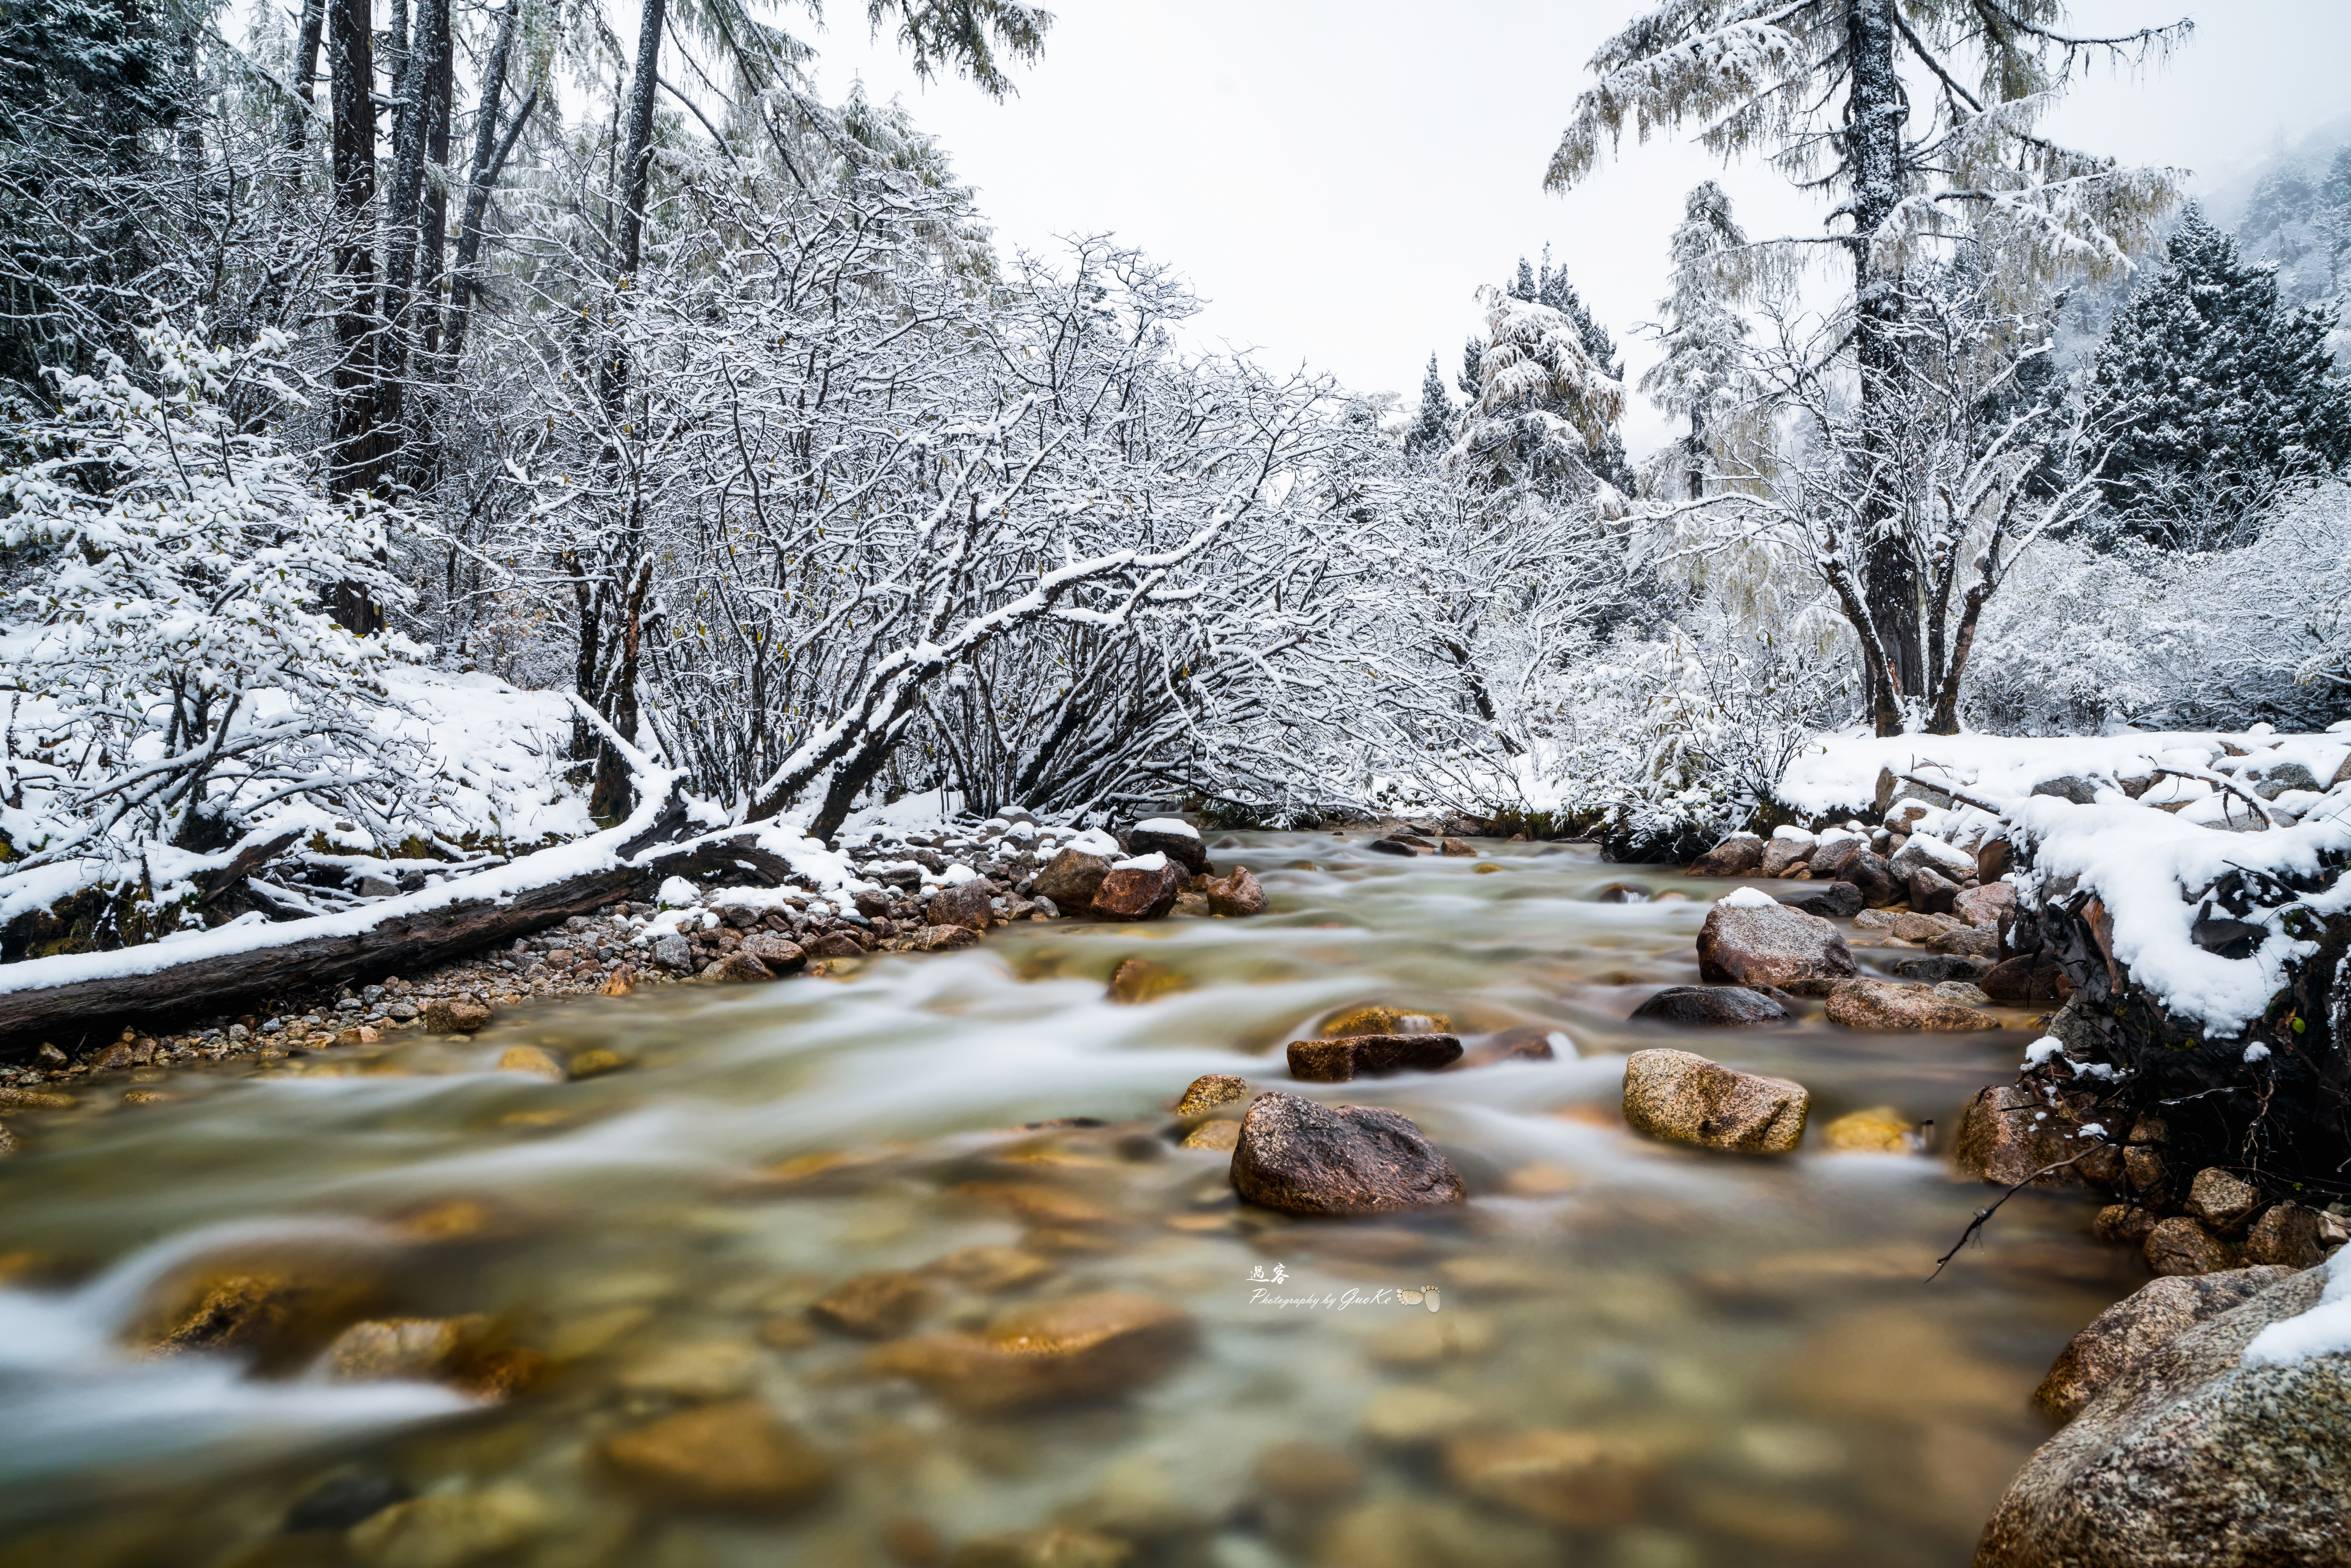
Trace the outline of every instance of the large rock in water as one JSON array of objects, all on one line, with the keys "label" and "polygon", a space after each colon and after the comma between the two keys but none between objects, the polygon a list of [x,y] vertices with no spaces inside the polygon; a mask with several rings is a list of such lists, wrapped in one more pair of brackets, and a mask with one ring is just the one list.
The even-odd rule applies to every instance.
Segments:
[{"label": "large rock in water", "polygon": [[912,1378],[959,1410],[979,1414],[1117,1396],[1163,1377],[1185,1358],[1196,1342],[1196,1327],[1188,1314],[1162,1301],[1123,1291],[1103,1291],[1020,1307],[994,1320],[978,1333],[935,1333],[883,1346],[867,1355],[864,1365],[872,1373]]},{"label": "large rock in water", "polygon": [[1158,818],[1138,822],[1127,834],[1132,855],[1140,856],[1160,852],[1190,874],[1203,874],[1211,871],[1203,839],[1196,828],[1177,818]]},{"label": "large rock in water", "polygon": [[2318,1306],[2334,1270],[2297,1272],[2154,1350],[2108,1385],[2071,1424],[2030,1458],[1985,1527],[1974,1568],[2339,1568],[2351,1563],[2351,1351],[2284,1361],[2249,1352],[2265,1330]]},{"label": "large rock in water", "polygon": [[1867,904],[1861,889],[1856,883],[1842,881],[1813,881],[1773,891],[1773,896],[1784,905],[1823,918],[1831,919],[1850,918],[1859,914]]},{"label": "large rock in water", "polygon": [[1092,908],[1096,917],[1120,921],[1141,921],[1161,918],[1173,909],[1184,884],[1184,874],[1164,853],[1155,852],[1114,865],[1094,892]]},{"label": "large rock in water", "polygon": [[1258,1098],[1244,1118],[1231,1166],[1232,1183],[1244,1200],[1292,1214],[1336,1216],[1384,1213],[1458,1204],[1466,1201],[1466,1188],[1458,1174],[1408,1118],[1383,1107],[1328,1106],[1296,1096],[1272,1092]]},{"label": "large rock in water", "polygon": [[[1858,975],[1858,967],[1842,935],[1830,921],[1772,903],[1750,903],[1719,902],[1709,910],[1697,942],[1702,978],[1711,983],[1750,986],[1767,985],[1798,995],[1824,995],[1836,982]],[[1747,889],[1731,895],[1740,899]]]},{"label": "large rock in water", "polygon": [[1062,849],[1034,879],[1033,892],[1050,899],[1055,906],[1071,913],[1086,910],[1113,865],[1110,860],[1072,848]]},{"label": "large rock in water", "polygon": [[1667,988],[1644,1001],[1629,1015],[1632,1019],[1669,1023],[1688,1027],[1747,1027],[1792,1022],[1792,1016],[1783,1005],[1767,994],[1740,987],[1680,987]]},{"label": "large rock in water", "polygon": [[1449,1033],[1373,1034],[1290,1041],[1286,1053],[1291,1076],[1301,1081],[1324,1082],[1347,1082],[1358,1077],[1384,1076],[1407,1071],[1437,1071],[1452,1065],[1463,1055],[1459,1040]]},{"label": "large rock in water", "polygon": [[1246,867],[1236,867],[1223,878],[1209,882],[1204,891],[1212,915],[1228,917],[1247,917],[1261,914],[1266,906],[1266,895],[1259,883]]},{"label": "large rock in water", "polygon": [[1928,988],[1857,978],[1840,982],[1830,991],[1825,1011],[1830,1021],[1855,1030],[1960,1032],[2000,1028],[1998,1019]]},{"label": "large rock in water", "polygon": [[2198,1276],[2173,1276],[2158,1279],[2100,1313],[2070,1342],[2035,1392],[2034,1403],[2062,1421],[2071,1420],[2117,1379],[2133,1373],[2179,1333],[2240,1305],[2261,1291],[2294,1272],[2283,1267],[2258,1267]]},{"label": "large rock in water", "polygon": [[1686,1051],[1658,1049],[1634,1052],[1627,1060],[1622,1103],[1625,1119],[1635,1130],[1661,1139],[1729,1152],[1777,1154],[1793,1150],[1802,1137],[1809,1108],[1809,1091],[1790,1081],[1737,1071]]},{"label": "large rock in water", "polygon": [[2070,1166],[2066,1163],[2085,1153],[2084,1143],[2077,1135],[2081,1124],[2073,1107],[2062,1102],[2049,1104],[2029,1089],[2012,1086],[1990,1086],[1979,1092],[1962,1113],[1952,1148],[1955,1163],[1962,1172],[1989,1183],[2008,1186],[2029,1181],[2037,1187],[2082,1186],[2101,1157],[2095,1152]]},{"label": "large rock in water", "polygon": [[1741,833],[1733,836],[1699,857],[1688,869],[1688,874],[1699,876],[1732,877],[1751,874],[1761,863],[1765,849],[1765,841],[1753,834]]}]

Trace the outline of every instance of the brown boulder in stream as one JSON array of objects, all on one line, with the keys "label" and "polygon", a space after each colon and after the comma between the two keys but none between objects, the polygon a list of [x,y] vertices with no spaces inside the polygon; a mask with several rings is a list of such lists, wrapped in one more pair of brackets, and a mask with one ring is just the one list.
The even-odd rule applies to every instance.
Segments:
[{"label": "brown boulder in stream", "polygon": [[1927,987],[1857,978],[1840,982],[1829,994],[1825,1012],[1831,1022],[1854,1030],[1962,1032],[2000,1028],[1998,1019]]},{"label": "brown boulder in stream", "polygon": [[606,1437],[599,1448],[602,1460],[632,1490],[665,1504],[737,1511],[783,1512],[807,1503],[829,1487],[834,1469],[830,1460],[781,1422],[765,1404],[753,1398],[688,1409]]},{"label": "brown boulder in stream", "polygon": [[[1725,902],[1716,904],[1708,912],[1697,942],[1701,977],[1712,984],[1774,987],[1796,995],[1823,995],[1838,981],[1856,976],[1859,969],[1840,931],[1830,921],[1772,903]],[[1749,890],[1739,890],[1730,899],[1741,899]]]},{"label": "brown boulder in stream", "polygon": [[1463,1055],[1459,1039],[1447,1033],[1367,1034],[1338,1038],[1292,1040],[1286,1050],[1291,1077],[1304,1082],[1338,1082],[1363,1077],[1384,1076],[1406,1071],[1438,1071],[1453,1064]]},{"label": "brown boulder in stream", "polygon": [[1793,1151],[1802,1136],[1809,1109],[1809,1091],[1791,1081],[1738,1071],[1686,1051],[1658,1049],[1633,1052],[1626,1063],[1623,1103],[1625,1121],[1637,1131],[1660,1139],[1728,1152],[1777,1154]]},{"label": "brown boulder in stream", "polygon": [[1212,915],[1228,917],[1246,917],[1262,914],[1268,901],[1261,885],[1247,868],[1238,866],[1225,877],[1209,881],[1204,891]]},{"label": "brown boulder in stream", "polygon": [[1085,910],[1113,865],[1107,858],[1064,847],[1039,873],[1032,885],[1034,894],[1050,899],[1055,906],[1069,913]]},{"label": "brown boulder in stream", "polygon": [[1143,857],[1140,863],[1129,862],[1110,870],[1094,892],[1092,907],[1096,917],[1119,921],[1141,921],[1163,917],[1174,908],[1184,883],[1184,873],[1162,853]]},{"label": "brown boulder in stream", "polygon": [[1792,1016],[1782,1004],[1766,993],[1741,987],[1705,987],[1676,986],[1659,991],[1636,1007],[1629,1017],[1635,1020],[1661,1022],[1686,1027],[1753,1027],[1792,1023]]},{"label": "brown boulder in stream", "polygon": [[2201,1275],[2161,1277],[2098,1314],[2060,1354],[2033,1396],[2036,1405],[2062,1421],[2070,1421],[2115,1380],[2136,1371],[2174,1336],[2239,1305],[2294,1270],[2280,1267],[2258,1267]]},{"label": "brown boulder in stream", "polygon": [[1270,1092],[1254,1101],[1243,1121],[1231,1167],[1231,1180],[1244,1200],[1291,1214],[1326,1216],[1373,1214],[1456,1205],[1466,1201],[1466,1188],[1458,1174],[1408,1118],[1383,1107],[1330,1106],[1286,1093]]},{"label": "brown boulder in stream", "polygon": [[1687,874],[1695,876],[1732,877],[1751,874],[1760,864],[1765,852],[1765,841],[1753,834],[1741,833],[1733,836],[1699,857],[1688,869]]},{"label": "brown boulder in stream", "polygon": [[977,932],[985,932],[996,919],[992,905],[992,891],[987,881],[976,878],[939,889],[925,904],[925,920],[927,925],[959,925]]}]

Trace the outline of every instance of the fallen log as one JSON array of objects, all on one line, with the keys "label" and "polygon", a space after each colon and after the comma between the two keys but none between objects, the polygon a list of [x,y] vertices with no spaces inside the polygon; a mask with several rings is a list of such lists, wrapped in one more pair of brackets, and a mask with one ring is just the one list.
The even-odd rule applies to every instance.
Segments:
[{"label": "fallen log", "polygon": [[673,799],[655,796],[617,828],[434,888],[331,915],[275,924],[229,926],[165,943],[0,965],[0,1061],[29,1055],[49,1041],[69,1051],[130,1026],[221,1012],[246,1000],[368,982],[465,956],[586,914],[674,876],[715,872],[749,876],[773,886],[791,873],[789,862],[740,833],[648,846],[649,831],[683,818]]}]

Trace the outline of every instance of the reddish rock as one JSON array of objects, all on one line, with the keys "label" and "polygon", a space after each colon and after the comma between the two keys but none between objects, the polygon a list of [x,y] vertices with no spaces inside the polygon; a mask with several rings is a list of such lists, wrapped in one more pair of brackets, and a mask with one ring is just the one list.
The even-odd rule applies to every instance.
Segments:
[{"label": "reddish rock", "polygon": [[1761,862],[1766,841],[1753,834],[1739,834],[1732,837],[1699,857],[1688,869],[1688,874],[1697,876],[1732,877],[1751,874]]},{"label": "reddish rock", "polygon": [[1841,933],[1830,921],[1781,905],[1741,905],[1717,904],[1709,910],[1697,942],[1702,978],[1713,984],[1767,985],[1797,995],[1824,995],[1838,981],[1856,976],[1859,971]]},{"label": "reddish rock", "polygon": [[1758,874],[1767,878],[1781,878],[1788,876],[1800,865],[1812,860],[1819,846],[1816,839],[1794,839],[1776,836],[1768,841],[1758,866]]},{"label": "reddish rock", "polygon": [[1359,1077],[1384,1076],[1405,1071],[1437,1071],[1453,1064],[1462,1056],[1462,1048],[1457,1036],[1443,1033],[1354,1035],[1341,1038],[1292,1040],[1286,1050],[1290,1074],[1301,1081],[1328,1082],[1345,1082]]},{"label": "reddish rock", "polygon": [[834,1473],[831,1461],[782,1423],[763,1402],[746,1399],[685,1410],[606,1437],[598,1449],[603,1461],[632,1490],[664,1505],[736,1511],[784,1511],[807,1503],[827,1489]]},{"label": "reddish rock", "polygon": [[1256,878],[1245,868],[1237,867],[1224,878],[1210,881],[1204,889],[1210,912],[1217,916],[1245,917],[1262,914],[1267,903],[1266,894]]},{"label": "reddish rock", "polygon": [[1918,866],[1910,871],[1907,877],[1911,905],[1915,911],[1947,915],[1952,911],[1960,890],[1957,883],[1931,867]]},{"label": "reddish rock", "polygon": [[2015,884],[2001,882],[1987,882],[1978,887],[1962,891],[1955,902],[1952,913],[1974,927],[1997,933],[2004,920],[2015,908]]},{"label": "reddish rock", "polygon": [[862,956],[866,949],[864,942],[857,936],[846,930],[835,930],[826,935],[816,943],[814,950],[817,955],[828,958],[855,958]]},{"label": "reddish rock", "polygon": [[931,1285],[919,1274],[900,1269],[862,1274],[841,1283],[809,1308],[809,1315],[823,1325],[861,1338],[887,1339],[904,1333],[931,1303]]},{"label": "reddish rock", "polygon": [[1048,899],[1065,914],[1084,911],[1113,865],[1109,859],[1065,847],[1039,873],[1033,883],[1033,893]]},{"label": "reddish rock", "polygon": [[1858,855],[1868,852],[1867,841],[1856,835],[1834,840],[1818,845],[1808,862],[1815,877],[1833,880],[1841,878]]},{"label": "reddish rock", "polygon": [[914,946],[916,951],[929,952],[946,951],[977,946],[979,935],[968,927],[961,925],[932,925],[924,927],[914,938]]},{"label": "reddish rock", "polygon": [[741,951],[757,959],[772,976],[783,976],[796,973],[807,967],[808,956],[799,944],[777,933],[759,931],[747,935]]},{"label": "reddish rock", "polygon": [[1163,917],[1173,909],[1185,882],[1182,872],[1164,856],[1157,856],[1157,865],[1131,865],[1109,871],[1094,893],[1092,910],[1098,918],[1119,921],[1142,921]]},{"label": "reddish rock", "polygon": [[2247,1232],[2243,1250],[2246,1263],[2261,1265],[2278,1265],[2292,1270],[2314,1267],[2325,1258],[2317,1215],[2300,1205],[2288,1201],[2276,1204],[2262,1213]]},{"label": "reddish rock", "polygon": [[459,997],[430,999],[423,1007],[422,1016],[425,1028],[432,1032],[472,1034],[491,1022],[492,1011],[487,1005],[471,998]]},{"label": "reddish rock", "polygon": [[739,948],[721,956],[701,971],[704,978],[724,983],[747,983],[768,980],[776,977],[759,960],[747,952]]},{"label": "reddish rock", "polygon": [[995,1320],[978,1333],[938,1333],[884,1346],[868,1354],[865,1366],[877,1374],[910,1377],[960,1411],[981,1414],[1123,1395],[1163,1377],[1183,1360],[1196,1343],[1196,1329],[1189,1315],[1163,1302],[1124,1292],[1105,1291],[1021,1307]]},{"label": "reddish rock", "polygon": [[1998,1019],[1925,987],[1857,978],[1842,982],[1830,992],[1825,1011],[1830,1021],[1855,1030],[1961,1032],[1999,1028]]},{"label": "reddish rock", "polygon": [[1456,1205],[1466,1201],[1466,1187],[1451,1166],[1408,1118],[1383,1107],[1333,1106],[1273,1092],[1254,1101],[1245,1117],[1231,1165],[1231,1179],[1241,1197],[1266,1207],[1302,1215],[1361,1215]]},{"label": "reddish rock", "polygon": [[1447,857],[1473,858],[1479,853],[1475,847],[1460,838],[1448,836],[1441,839],[1440,843],[1441,853]]},{"label": "reddish rock", "polygon": [[1524,1026],[1501,1031],[1467,1050],[1451,1070],[1458,1070],[1495,1064],[1510,1061],[1549,1061],[1557,1059],[1552,1038],[1556,1031],[1534,1026]]},{"label": "reddish rock", "polygon": [[2010,843],[2004,837],[1986,840],[1977,850],[1979,877],[1988,888],[2013,869],[2013,853]]},{"label": "reddish rock", "polygon": [[[2064,1165],[2085,1153],[2084,1140],[2069,1135],[2079,1132],[2080,1123],[2074,1111],[2062,1099],[2053,1105],[2030,1090],[2012,1086],[1991,1086],[1979,1092],[1963,1113],[1954,1142],[1954,1161],[1962,1172],[1983,1181],[2005,1186],[2029,1181],[2037,1187],[2061,1187],[2085,1185],[2080,1165]],[[2036,1176],[2053,1166],[2064,1167]]]}]

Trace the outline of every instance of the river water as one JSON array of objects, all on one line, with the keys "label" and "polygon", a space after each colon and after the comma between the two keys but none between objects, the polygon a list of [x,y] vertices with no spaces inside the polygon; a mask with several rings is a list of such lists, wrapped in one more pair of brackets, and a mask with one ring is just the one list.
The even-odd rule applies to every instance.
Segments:
[{"label": "river water", "polygon": [[[2024,1195],[1934,1283],[1931,1265],[1991,1195],[1928,1155],[1829,1154],[1817,1128],[1843,1112],[1885,1104],[1948,1131],[1972,1090],[2011,1075],[2031,1026],[1970,1035],[1855,1035],[1812,1017],[1784,1030],[1677,1031],[1624,1021],[1655,988],[1697,980],[1693,939],[1717,884],[1600,862],[1583,849],[1485,844],[1486,861],[1372,856],[1359,835],[1253,834],[1217,856],[1252,866],[1273,900],[1264,918],[1009,928],[963,954],[871,961],[851,976],[510,1010],[475,1041],[425,1040],[170,1077],[164,1103],[117,1104],[130,1082],[80,1085],[78,1109],[14,1117],[28,1146],[0,1176],[0,1563],[677,1568],[1024,1560],[997,1537],[1062,1527],[1056,1561],[1240,1568],[1510,1565],[1963,1564],[1997,1492],[2047,1429],[2028,1396],[2070,1333],[2137,1283],[2129,1260],[2089,1240],[2085,1199]],[[1020,1249],[1022,1281],[937,1281],[918,1333],[978,1324],[1025,1301],[1112,1290],[1177,1305],[1197,1324],[1196,1344],[1172,1372],[1107,1403],[971,1416],[862,1364],[872,1345],[808,1323],[806,1307],[846,1279],[985,1245]],[[486,1314],[544,1374],[534,1393],[490,1406],[425,1382],[332,1382],[314,1364],[252,1377],[224,1358],[146,1356],[125,1345],[174,1281],[254,1266],[362,1281],[381,1315]],[[1165,1107],[1206,1071],[1406,1113],[1451,1155],[1473,1194],[1465,1209],[1414,1221],[1299,1222],[1236,1207],[1217,1152],[1176,1148]],[[601,1468],[598,1441],[668,1411],[749,1392],[836,1462],[824,1496],[783,1517],[729,1516],[647,1504]],[[1814,1129],[1799,1155],[1769,1162],[1648,1144],[1617,1120],[1622,1052],[1671,1043],[1809,1085]],[[1287,1086],[1280,1048],[1336,1009],[1368,1002],[1447,1014],[1465,1038],[1527,1025],[1556,1032],[1560,1058],[1336,1086]],[[1512,1446],[1601,1439],[1632,1474],[1600,1516],[1569,1518],[1510,1482]],[[411,1530],[287,1531],[288,1508],[330,1482],[444,1500]],[[616,1052],[626,1069],[562,1084],[489,1070],[509,1045]],[[1103,979],[1129,955],[1152,957],[1191,987],[1138,1006],[1108,1002]],[[1617,882],[1691,898],[1606,902]],[[1445,1444],[1482,1434],[1486,1468]],[[1104,1124],[1007,1130],[1075,1116]]]}]

